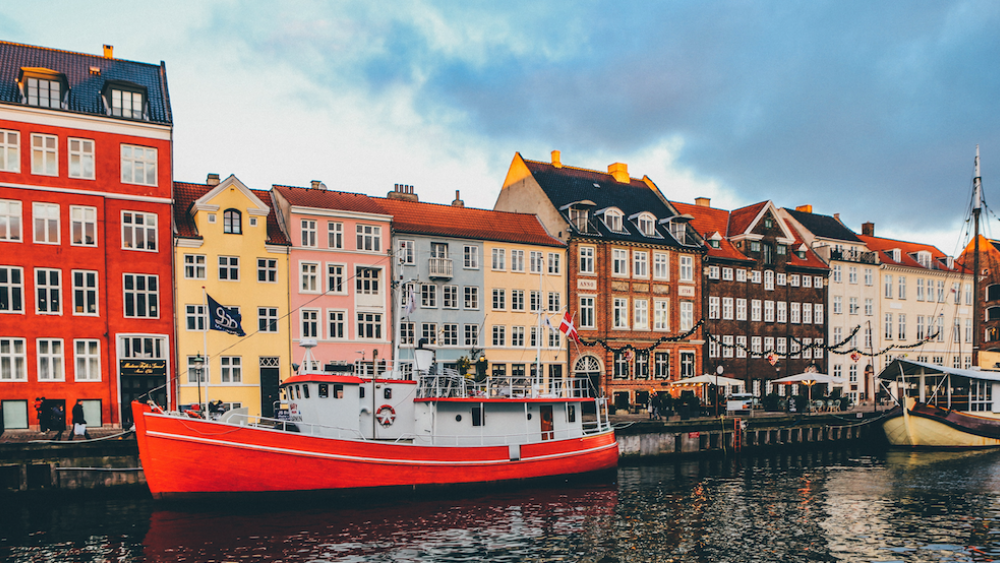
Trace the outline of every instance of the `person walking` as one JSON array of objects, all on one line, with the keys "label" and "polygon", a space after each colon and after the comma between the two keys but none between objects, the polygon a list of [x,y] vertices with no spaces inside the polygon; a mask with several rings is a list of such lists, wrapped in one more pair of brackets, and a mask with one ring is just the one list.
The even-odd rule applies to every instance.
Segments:
[{"label": "person walking", "polygon": [[69,438],[71,442],[75,436],[81,436],[87,440],[91,439],[86,427],[86,421],[84,417],[84,411],[81,399],[77,399],[76,403],[72,409],[72,418],[73,430]]},{"label": "person walking", "polygon": [[39,425],[39,431],[43,433],[47,432],[47,417],[44,416],[44,397],[39,397],[35,399],[34,406]]},{"label": "person walking", "polygon": [[57,431],[57,435],[54,438],[55,442],[61,440],[66,427],[65,424],[65,413],[62,405],[57,403],[51,408],[50,423],[50,430]]}]

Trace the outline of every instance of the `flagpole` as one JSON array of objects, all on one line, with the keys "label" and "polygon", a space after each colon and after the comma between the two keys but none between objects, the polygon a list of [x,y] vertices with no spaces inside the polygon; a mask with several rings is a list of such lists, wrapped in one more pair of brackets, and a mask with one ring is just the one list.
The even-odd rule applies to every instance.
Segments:
[{"label": "flagpole", "polygon": [[209,329],[209,324],[211,320],[207,298],[207,292],[204,285],[202,286],[203,292],[203,298],[205,317],[204,316],[203,347],[202,355],[203,361],[201,371],[198,375],[199,395],[199,409],[202,409],[203,416],[206,416],[208,399],[208,381],[205,382],[205,405],[201,404],[202,398],[200,390],[201,386],[202,378],[207,375],[210,363],[207,353],[207,336]]}]

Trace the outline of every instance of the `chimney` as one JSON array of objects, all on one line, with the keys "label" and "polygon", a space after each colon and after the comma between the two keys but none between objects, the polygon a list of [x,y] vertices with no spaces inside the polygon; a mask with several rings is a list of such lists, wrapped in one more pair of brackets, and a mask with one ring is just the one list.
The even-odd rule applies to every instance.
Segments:
[{"label": "chimney", "polygon": [[834,219],[840,222],[840,218],[839,213],[834,213],[833,215]]},{"label": "chimney", "polygon": [[326,191],[327,187],[323,182],[316,180],[312,180],[311,183],[311,188],[313,189],[322,190]]},{"label": "chimney", "polygon": [[627,164],[618,162],[608,165],[608,172],[618,183],[629,183],[630,179],[627,168]]},{"label": "chimney", "polygon": [[212,186],[218,185],[220,182],[220,178],[219,174],[215,173],[208,173],[206,180],[206,184]]},{"label": "chimney", "polygon": [[706,197],[699,197],[695,198],[695,204],[696,206],[705,207],[710,207],[710,198]]},{"label": "chimney", "polygon": [[862,224],[862,234],[866,236],[875,237],[875,226],[873,222],[866,222]]},{"label": "chimney", "polygon": [[104,58],[111,59],[113,58],[113,46],[108,44],[104,44],[103,47],[103,54]]},{"label": "chimney", "polygon": [[553,150],[551,153],[551,159],[553,167],[558,168],[562,168],[561,157],[561,153],[557,150]]},{"label": "chimney", "polygon": [[460,197],[460,191],[456,190],[455,200],[450,204],[454,207],[463,207],[464,209],[464,202]]},{"label": "chimney", "polygon": [[387,198],[391,199],[411,201],[415,202],[419,201],[412,185],[398,184],[394,184],[394,191],[392,191],[387,194]]},{"label": "chimney", "polygon": [[812,207],[809,203],[805,205],[797,206],[795,210],[800,212],[811,213],[813,212]]}]

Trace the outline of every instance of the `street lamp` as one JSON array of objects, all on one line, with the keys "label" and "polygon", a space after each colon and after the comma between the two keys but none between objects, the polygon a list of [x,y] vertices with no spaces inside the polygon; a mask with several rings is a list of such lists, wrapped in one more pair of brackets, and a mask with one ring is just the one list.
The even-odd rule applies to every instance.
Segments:
[{"label": "street lamp", "polygon": [[713,397],[715,404],[715,412],[716,416],[719,416],[719,392],[718,377],[724,372],[724,368],[722,365],[718,365],[716,370],[715,383],[716,383],[715,390],[715,397]]},{"label": "street lamp", "polygon": [[198,385],[198,398],[199,410],[201,407],[202,401],[201,386],[204,368],[205,358],[199,354],[191,358],[189,362],[189,369],[194,371]]}]

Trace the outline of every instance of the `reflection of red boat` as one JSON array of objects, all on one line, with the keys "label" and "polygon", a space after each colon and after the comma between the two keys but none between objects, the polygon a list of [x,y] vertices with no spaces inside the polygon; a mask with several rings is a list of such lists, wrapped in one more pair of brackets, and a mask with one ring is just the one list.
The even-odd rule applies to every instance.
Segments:
[{"label": "reflection of red boat", "polygon": [[[446,370],[417,371],[415,380],[393,378],[391,372],[369,377],[315,373],[293,376],[282,384],[290,406],[291,421],[271,420],[234,413],[220,421],[191,418],[180,413],[156,412],[152,406],[133,402],[137,439],[146,480],[154,497],[191,496],[209,493],[271,492],[429,486],[519,480],[585,473],[615,468],[619,454],[602,399],[588,398],[584,388],[572,385],[544,391],[527,380],[491,379],[480,384]],[[596,404],[597,417],[584,421],[583,404]]]}]

